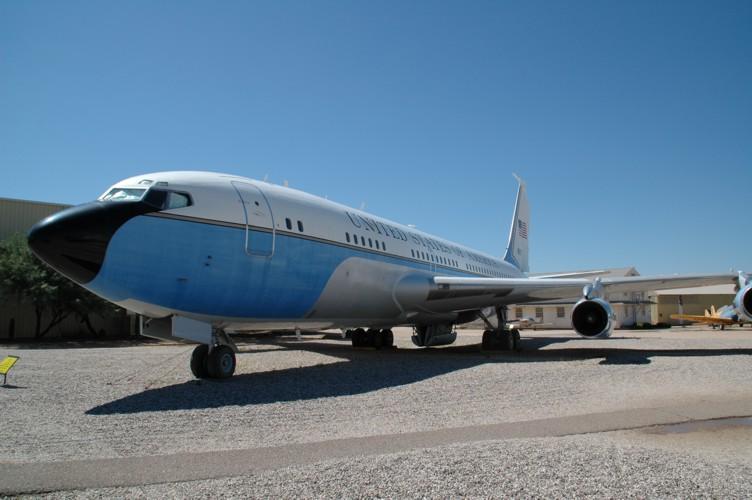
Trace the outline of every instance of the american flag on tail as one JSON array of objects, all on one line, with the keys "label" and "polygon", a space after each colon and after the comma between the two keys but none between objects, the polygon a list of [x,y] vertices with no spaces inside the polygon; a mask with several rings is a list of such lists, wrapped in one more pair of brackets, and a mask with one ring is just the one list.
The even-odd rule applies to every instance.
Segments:
[{"label": "american flag on tail", "polygon": [[519,219],[518,220],[518,233],[522,238],[527,239],[528,237],[528,228],[527,223]]}]

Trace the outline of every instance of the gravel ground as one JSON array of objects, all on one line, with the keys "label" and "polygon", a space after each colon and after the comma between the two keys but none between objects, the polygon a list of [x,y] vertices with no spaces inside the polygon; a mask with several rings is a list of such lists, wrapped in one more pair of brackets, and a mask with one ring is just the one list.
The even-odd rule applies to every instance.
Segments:
[{"label": "gravel ground", "polygon": [[[397,333],[398,350],[389,352],[355,351],[346,342],[311,338],[298,342],[290,338],[281,339],[285,348],[273,345],[268,337],[242,347],[250,353],[238,355],[238,375],[225,382],[195,381],[187,368],[191,345],[108,348],[12,350],[22,357],[9,380],[16,388],[0,388],[3,422],[0,432],[4,445],[3,462],[52,461],[81,458],[135,456],[256,447],[534,419],[662,405],[672,401],[690,402],[701,400],[752,396],[752,373],[748,357],[752,352],[752,335],[721,336],[713,332],[697,338],[674,330],[605,341],[579,340],[549,332],[536,345],[544,350],[514,355],[478,353],[477,344],[427,350],[412,349],[406,330]],[[465,344],[479,341],[475,331],[460,337]]]},{"label": "gravel ground", "polygon": [[[22,356],[9,378],[9,387],[0,388],[3,453],[0,463],[159,455],[186,452],[249,448],[563,416],[683,403],[752,397],[752,331],[719,332],[693,328],[642,332],[618,332],[610,341],[577,339],[569,332],[536,332],[537,339],[524,339],[525,352],[515,355],[478,352],[479,332],[461,332],[457,345],[429,350],[412,349],[407,329],[396,331],[397,351],[355,351],[347,343],[328,336],[261,338],[242,344],[235,378],[222,382],[193,380],[187,365],[192,346],[166,345],[62,349],[0,349],[1,353]],[[52,496],[178,496],[347,496],[431,496],[672,496],[750,496],[750,473],[752,441],[748,430],[713,432],[710,440],[701,432],[683,434],[628,432],[540,439],[522,439],[460,445],[261,472],[253,476],[131,488],[58,492]]]},{"label": "gravel ground", "polygon": [[270,498],[335,497],[342,498],[375,497],[389,498],[508,497],[570,498],[647,497],[695,498],[702,497],[749,498],[752,494],[752,461],[715,460],[696,454],[679,453],[624,443],[626,432],[558,438],[497,441],[435,448],[383,456],[366,457],[345,461],[327,461],[303,467],[288,468],[242,477],[145,486],[132,488],[110,488],[52,493],[45,498]]}]

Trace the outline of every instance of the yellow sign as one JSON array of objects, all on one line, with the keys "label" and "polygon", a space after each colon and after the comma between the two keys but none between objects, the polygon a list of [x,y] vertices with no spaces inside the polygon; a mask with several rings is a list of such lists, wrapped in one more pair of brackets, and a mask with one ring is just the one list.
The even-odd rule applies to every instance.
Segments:
[{"label": "yellow sign", "polygon": [[7,377],[7,375],[10,370],[15,364],[18,361],[19,357],[10,355],[6,357],[0,364],[0,372],[4,377],[3,385],[5,385]]}]

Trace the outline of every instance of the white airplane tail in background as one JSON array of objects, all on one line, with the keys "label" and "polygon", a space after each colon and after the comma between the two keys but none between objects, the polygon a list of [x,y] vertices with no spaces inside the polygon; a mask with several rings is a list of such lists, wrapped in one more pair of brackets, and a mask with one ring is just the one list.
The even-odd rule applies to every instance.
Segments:
[{"label": "white airplane tail in background", "polygon": [[513,174],[519,184],[514,213],[510,229],[509,238],[504,260],[512,264],[525,273],[529,272],[528,251],[528,240],[530,228],[530,214],[526,191],[526,187],[524,181],[517,175]]}]

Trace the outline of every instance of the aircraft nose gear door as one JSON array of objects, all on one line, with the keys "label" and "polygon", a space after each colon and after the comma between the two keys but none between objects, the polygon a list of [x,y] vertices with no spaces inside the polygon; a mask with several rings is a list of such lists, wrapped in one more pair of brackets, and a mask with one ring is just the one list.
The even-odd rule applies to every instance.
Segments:
[{"label": "aircraft nose gear door", "polygon": [[245,219],[245,250],[248,255],[270,257],[274,254],[276,234],[273,216],[271,208],[266,197],[259,187],[252,184],[235,181],[231,181],[239,197]]}]

